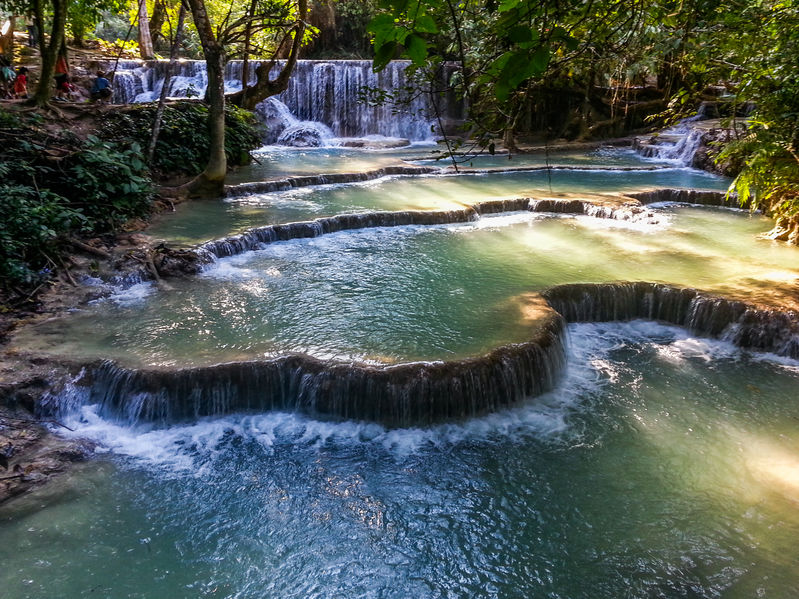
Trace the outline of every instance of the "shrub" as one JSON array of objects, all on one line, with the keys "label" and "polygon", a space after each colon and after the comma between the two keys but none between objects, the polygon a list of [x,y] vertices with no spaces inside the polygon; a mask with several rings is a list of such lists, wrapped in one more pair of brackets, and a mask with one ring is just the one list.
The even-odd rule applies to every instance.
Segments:
[{"label": "shrub", "polygon": [[[198,102],[175,102],[166,107],[151,169],[162,175],[171,174],[195,175],[203,170],[208,160],[209,136],[207,125],[208,107]],[[249,151],[262,145],[253,114],[229,104],[226,108],[226,152],[229,165],[241,165],[249,162]],[[125,110],[108,114],[107,126],[101,134],[105,139],[117,141],[132,139],[143,147],[148,147],[156,109],[155,104],[134,105]]]}]

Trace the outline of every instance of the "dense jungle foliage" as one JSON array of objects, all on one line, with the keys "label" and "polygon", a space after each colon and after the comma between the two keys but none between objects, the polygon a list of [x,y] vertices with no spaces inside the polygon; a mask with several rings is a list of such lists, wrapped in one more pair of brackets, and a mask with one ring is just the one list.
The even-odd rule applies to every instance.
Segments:
[{"label": "dense jungle foliage", "polygon": [[[194,175],[201,171],[208,159],[209,135],[207,126],[208,108],[205,104],[190,101],[172,103],[166,107],[160,132],[150,168],[157,175],[169,175],[173,174]],[[106,139],[123,144],[132,140],[142,147],[146,147],[149,142],[156,108],[154,104],[143,104],[126,107],[122,110],[111,112],[104,117],[102,131],[97,134]],[[225,112],[225,149],[229,165],[244,165],[250,162],[250,151],[262,145],[258,127],[253,113],[228,105]]]},{"label": "dense jungle foliage", "polygon": [[144,216],[149,211],[153,194],[153,186],[137,144],[121,146],[90,136],[83,141],[68,131],[52,131],[44,127],[41,119],[35,115],[21,116],[0,109],[0,137],[4,140],[0,150],[0,281],[5,290],[17,287],[30,288],[48,279],[51,272],[61,267],[60,252],[73,236],[94,235],[113,231],[129,219]]},{"label": "dense jungle foliage", "polygon": [[[0,138],[5,141],[0,149],[0,284],[3,289],[29,289],[48,279],[53,271],[61,267],[61,252],[70,247],[71,238],[115,233],[127,220],[148,216],[154,195],[153,172],[162,175],[184,173],[192,176],[202,169],[208,154],[207,107],[193,101],[168,106],[151,169],[143,161],[141,148],[148,142],[155,106],[139,106],[108,114],[98,135],[80,139],[67,130],[46,127],[42,118],[35,113],[22,115],[0,109]],[[229,134],[226,138],[231,163],[238,164],[249,160],[249,151],[260,144],[251,113],[230,106],[225,114]]]}]

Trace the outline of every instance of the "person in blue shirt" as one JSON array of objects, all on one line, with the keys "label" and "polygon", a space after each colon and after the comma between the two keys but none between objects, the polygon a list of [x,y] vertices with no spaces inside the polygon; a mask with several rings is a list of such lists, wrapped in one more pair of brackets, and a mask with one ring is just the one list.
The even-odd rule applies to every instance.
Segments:
[{"label": "person in blue shirt", "polygon": [[112,92],[109,80],[107,79],[102,71],[98,71],[97,76],[90,91],[90,94],[92,101],[103,103],[110,99]]}]

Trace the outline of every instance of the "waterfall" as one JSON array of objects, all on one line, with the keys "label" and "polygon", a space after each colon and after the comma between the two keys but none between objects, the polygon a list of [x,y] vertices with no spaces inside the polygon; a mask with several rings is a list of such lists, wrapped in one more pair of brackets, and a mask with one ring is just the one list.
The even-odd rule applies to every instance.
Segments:
[{"label": "waterfall", "polygon": [[676,203],[726,207],[739,207],[737,195],[714,190],[682,189],[667,188],[638,192],[628,192],[627,196],[638,200],[644,204],[665,203]]},{"label": "waterfall", "polygon": [[622,282],[606,284],[566,284],[523,298],[532,315],[528,341],[502,346],[484,355],[443,362],[416,362],[393,365],[375,365],[327,361],[303,354],[292,354],[265,360],[226,363],[209,366],[171,369],[154,368],[128,369],[109,361],[70,368],[81,373],[55,386],[37,401],[40,417],[61,417],[87,404],[100,404],[104,416],[128,424],[149,423],[160,425],[240,411],[288,410],[319,418],[369,420],[393,427],[422,426],[481,415],[548,391],[556,385],[565,364],[565,321],[619,321],[642,318],[679,325],[701,334],[724,339],[740,347],[799,359],[799,313],[768,309],[706,294],[697,290],[647,282]]},{"label": "waterfall", "polygon": [[[411,83],[405,73],[409,61],[392,61],[382,72],[372,72],[372,62],[367,60],[299,60],[296,65],[287,89],[276,98],[286,109],[282,116],[290,115],[296,122],[283,118],[284,128],[303,123],[316,122],[327,126],[335,137],[360,137],[374,135],[403,138],[411,140],[424,140],[433,137],[432,128],[435,122],[432,100],[424,94],[407,94],[406,90]],[[158,99],[169,61],[120,61],[113,83],[115,103],[149,102]],[[179,61],[177,75],[170,80],[169,97],[203,96],[207,85],[207,75],[204,61]],[[225,91],[233,92],[241,89],[242,61],[232,61],[227,64],[225,74]],[[396,105],[391,103],[379,104],[370,101],[364,93],[367,88],[385,91],[407,100],[406,104]],[[447,115],[455,103],[450,99],[444,98],[436,101],[445,117],[460,118],[460,114]],[[273,104],[269,107],[259,109],[259,113],[278,113],[283,109]],[[282,132],[272,129],[270,141],[274,143]],[[253,62],[250,81],[254,82],[257,62]],[[283,65],[278,61],[275,71]]]},{"label": "waterfall", "polygon": [[368,420],[394,427],[421,426],[484,414],[554,388],[565,363],[563,318],[549,309],[531,327],[530,341],[501,347],[483,356],[445,362],[418,362],[387,366],[327,362],[307,355],[290,355],[269,360],[221,364],[213,366],[172,370],[126,369],[108,361],[94,367],[90,380],[82,389],[73,384],[60,402],[54,395],[40,404],[42,414],[58,415],[76,408],[76,403],[100,403],[104,415],[131,424],[146,422],[164,425],[176,422],[239,411],[289,410],[323,418]]},{"label": "waterfall", "polygon": [[647,282],[624,282],[608,284],[574,284],[555,287],[542,294],[552,307],[568,321],[614,321],[641,318],[662,321],[681,326],[698,333],[721,338],[741,347],[799,359],[799,316],[794,312],[755,307],[740,301],[717,297],[692,289]]},{"label": "waterfall", "polygon": [[685,119],[681,124],[647,140],[635,139],[634,148],[645,157],[672,162],[682,166],[693,166],[694,157],[701,145],[706,132],[699,128],[691,127],[690,123],[691,119]]},{"label": "waterfall", "polygon": [[243,233],[207,242],[197,248],[195,262],[201,264],[206,256],[222,258],[257,249],[266,244],[295,239],[311,238],[342,231],[370,228],[418,225],[424,226],[472,222],[484,214],[522,211],[579,214],[600,218],[657,224],[659,217],[654,213],[636,204],[605,205],[586,200],[572,200],[517,198],[513,199],[482,202],[459,209],[432,211],[417,211],[371,212],[340,215],[299,222],[272,225],[251,229]]}]

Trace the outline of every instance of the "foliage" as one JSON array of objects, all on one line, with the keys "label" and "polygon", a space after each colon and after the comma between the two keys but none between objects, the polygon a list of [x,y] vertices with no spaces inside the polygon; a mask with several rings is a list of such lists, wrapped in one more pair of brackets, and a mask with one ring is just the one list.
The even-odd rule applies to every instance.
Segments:
[{"label": "foliage", "polygon": [[[198,102],[175,102],[166,107],[152,165],[153,170],[161,174],[179,174],[194,175],[202,171],[209,157],[208,106]],[[226,132],[225,139],[225,149],[229,164],[240,165],[249,163],[249,151],[262,145],[253,114],[233,106],[226,106],[225,117]],[[156,106],[150,104],[134,106],[108,115],[102,135],[106,139],[121,143],[127,139],[132,139],[144,147],[149,143]]]},{"label": "foliage", "polygon": [[0,279],[2,288],[28,287],[42,282],[57,265],[65,239],[75,235],[100,234],[114,230],[129,219],[143,216],[149,212],[153,190],[137,146],[116,146],[91,137],[84,141],[66,133],[50,133],[36,116],[21,117],[0,109],[0,136],[5,140],[0,152]]},{"label": "foliage", "polygon": [[69,5],[68,9],[67,26],[71,32],[77,44],[81,45],[85,38],[86,34],[94,28],[101,20],[104,14],[119,12],[125,4],[124,0],[72,0]]},{"label": "foliage", "polygon": [[796,66],[799,61],[799,3],[795,0],[767,0],[762,3],[750,5],[740,16],[741,21],[736,40],[730,40],[722,47],[727,50],[725,61],[732,70],[731,75],[740,80],[737,92],[738,102],[753,101],[756,107],[755,112],[749,122],[749,133],[727,148],[720,156],[719,161],[742,155],[746,157],[746,165],[733,184],[741,199],[778,217],[783,217],[797,223],[799,219],[799,73]]},{"label": "foliage", "polygon": [[461,73],[448,83],[469,103],[471,121],[467,128],[484,136],[487,144],[491,137],[514,131],[525,111],[535,110],[536,94],[545,89],[577,89],[586,99],[583,110],[587,109],[601,82],[599,73],[614,72],[636,34],[645,29],[646,21],[642,7],[651,0],[635,0],[631,3],[618,0],[583,2],[575,0],[559,3],[542,3],[531,0],[381,0],[382,11],[370,23],[375,49],[375,69],[379,70],[398,55],[410,58],[413,68],[427,73],[430,90],[442,88],[434,84],[443,62],[454,60],[462,64]]}]

